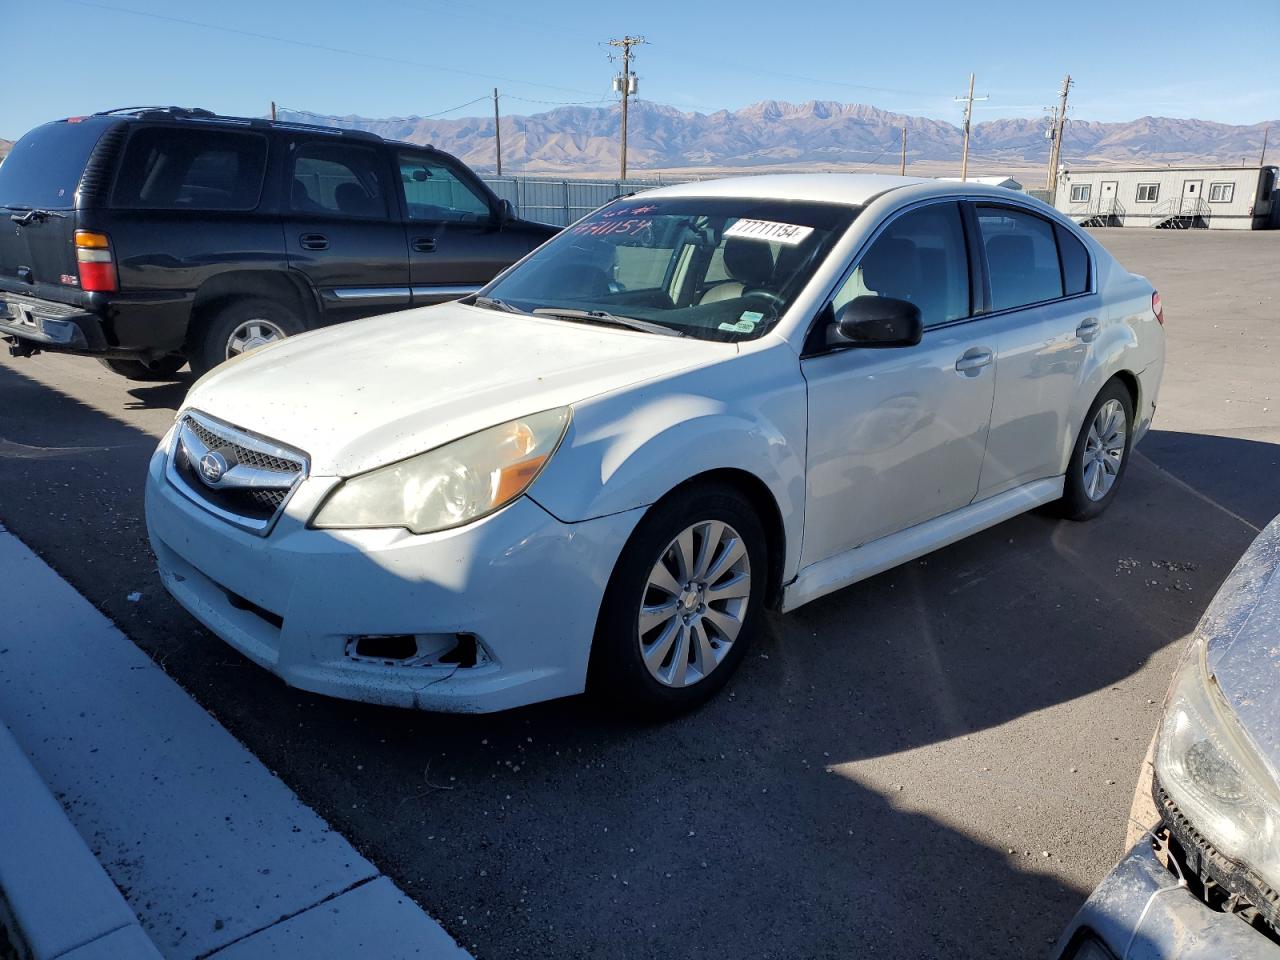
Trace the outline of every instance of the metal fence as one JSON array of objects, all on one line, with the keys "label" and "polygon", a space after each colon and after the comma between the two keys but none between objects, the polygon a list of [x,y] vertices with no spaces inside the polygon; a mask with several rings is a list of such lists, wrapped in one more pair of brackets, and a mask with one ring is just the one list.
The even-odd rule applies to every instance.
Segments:
[{"label": "metal fence", "polygon": [[481,177],[499,197],[511,201],[521,217],[554,225],[563,226],[570,224],[598,207],[620,196],[681,181],[666,179],[590,179],[564,179],[518,176],[486,176]]}]

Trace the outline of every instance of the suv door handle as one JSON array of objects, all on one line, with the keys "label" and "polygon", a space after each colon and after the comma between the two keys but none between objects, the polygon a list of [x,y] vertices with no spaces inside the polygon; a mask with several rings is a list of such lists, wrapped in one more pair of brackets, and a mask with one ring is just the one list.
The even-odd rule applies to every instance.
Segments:
[{"label": "suv door handle", "polygon": [[436,249],[436,239],[428,237],[416,237],[411,242],[411,246],[414,251],[419,252],[434,252]]},{"label": "suv door handle", "polygon": [[976,376],[979,371],[993,361],[993,354],[991,350],[984,348],[970,348],[955,361],[955,369],[962,374]]},{"label": "suv door handle", "polygon": [[324,235],[312,233],[301,235],[299,239],[300,246],[304,249],[311,250],[326,250],[329,246],[329,241]]},{"label": "suv door handle", "polygon": [[1081,340],[1086,343],[1090,342],[1096,338],[1099,332],[1099,323],[1097,319],[1092,317],[1086,319],[1077,327],[1075,332],[1077,337]]}]

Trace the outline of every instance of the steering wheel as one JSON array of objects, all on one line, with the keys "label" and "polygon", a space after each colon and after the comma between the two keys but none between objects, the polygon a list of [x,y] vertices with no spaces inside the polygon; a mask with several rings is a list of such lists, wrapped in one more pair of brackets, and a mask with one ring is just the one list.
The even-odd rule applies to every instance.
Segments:
[{"label": "steering wheel", "polygon": [[779,294],[766,288],[758,287],[744,289],[741,296],[746,297],[755,297],[763,299],[778,307],[782,307],[784,303],[784,298]]}]

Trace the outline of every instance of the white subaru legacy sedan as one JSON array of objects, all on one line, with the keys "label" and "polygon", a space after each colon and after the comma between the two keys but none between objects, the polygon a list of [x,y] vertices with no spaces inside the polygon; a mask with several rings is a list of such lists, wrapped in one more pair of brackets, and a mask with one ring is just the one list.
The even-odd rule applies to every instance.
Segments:
[{"label": "white subaru legacy sedan", "polygon": [[224,364],[196,383],[150,464],[146,517],[164,585],[193,615],[245,655],[298,688],[346,698],[437,710],[488,712],[593,689],[634,710],[666,714],[706,700],[738,666],[767,606],[786,611],[1037,506],[1056,503],[1067,518],[1093,518],[1115,497],[1131,452],[1153,418],[1164,353],[1160,297],[1071,222],[1037,201],[997,188],[884,176],[790,174],[690,183],[620,199],[586,216],[467,299],[300,335]]}]

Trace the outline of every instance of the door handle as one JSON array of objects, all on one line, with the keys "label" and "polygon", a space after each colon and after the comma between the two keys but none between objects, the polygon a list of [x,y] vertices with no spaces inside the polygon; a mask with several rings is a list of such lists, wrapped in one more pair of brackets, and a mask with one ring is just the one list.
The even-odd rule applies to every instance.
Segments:
[{"label": "door handle", "polygon": [[993,361],[993,354],[991,350],[984,348],[970,348],[955,361],[955,371],[967,375],[976,376],[979,371]]},{"label": "door handle", "polygon": [[411,246],[414,251],[419,252],[434,252],[436,249],[436,239],[427,237],[416,237],[411,242]]},{"label": "door handle", "polygon": [[329,241],[324,235],[312,233],[301,235],[299,239],[300,246],[304,249],[311,250],[326,250],[329,246]]},{"label": "door handle", "polygon": [[1087,318],[1077,327],[1075,332],[1077,337],[1084,342],[1088,343],[1095,339],[1099,332],[1100,325],[1096,318]]}]

